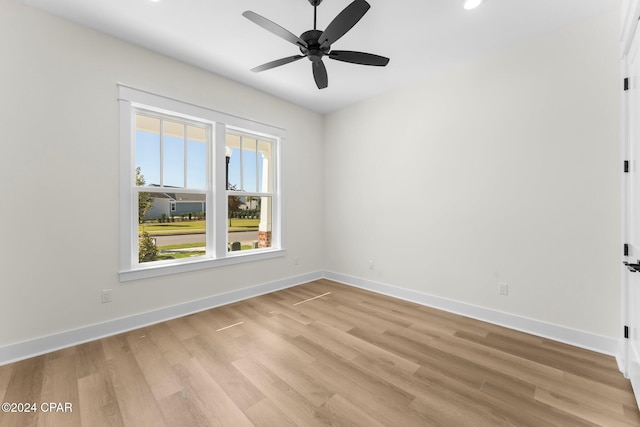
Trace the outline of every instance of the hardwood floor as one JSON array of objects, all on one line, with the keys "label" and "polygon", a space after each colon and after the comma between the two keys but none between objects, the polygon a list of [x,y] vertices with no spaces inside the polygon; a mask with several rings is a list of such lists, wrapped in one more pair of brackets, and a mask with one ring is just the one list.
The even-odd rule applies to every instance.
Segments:
[{"label": "hardwood floor", "polygon": [[[0,426],[276,426],[500,426],[640,426],[640,415],[628,381],[618,372],[615,358],[324,280],[318,281],[23,361],[0,368],[0,402],[35,403],[36,413],[0,413]],[[63,412],[66,401],[73,411]]]}]

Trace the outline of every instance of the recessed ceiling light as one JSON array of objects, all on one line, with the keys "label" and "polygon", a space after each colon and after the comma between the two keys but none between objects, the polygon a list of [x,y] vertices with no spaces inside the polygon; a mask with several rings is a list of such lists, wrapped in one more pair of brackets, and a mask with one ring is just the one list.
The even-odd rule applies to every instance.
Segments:
[{"label": "recessed ceiling light", "polygon": [[464,8],[467,10],[471,10],[476,8],[480,6],[483,2],[483,0],[465,0],[464,4]]}]

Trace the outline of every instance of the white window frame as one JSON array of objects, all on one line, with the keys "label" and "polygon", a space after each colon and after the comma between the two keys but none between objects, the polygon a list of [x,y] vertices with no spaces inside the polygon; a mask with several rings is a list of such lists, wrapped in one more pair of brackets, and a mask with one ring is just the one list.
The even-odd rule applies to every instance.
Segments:
[{"label": "white window frame", "polygon": [[[231,115],[119,84],[118,89],[118,98],[120,109],[120,242],[121,248],[119,277],[122,282],[267,259],[285,256],[283,217],[284,196],[282,189],[283,169],[282,165],[284,144],[286,133],[283,129]],[[213,202],[206,205],[207,231],[207,252],[204,256],[170,261],[138,262],[138,229],[137,192],[135,186],[135,114],[141,111],[145,111],[189,121],[209,124],[211,128],[208,156],[210,183],[206,200]],[[243,251],[229,252],[227,246],[227,222],[226,155],[226,127],[243,130],[248,133],[274,141],[274,155],[272,214],[272,247]]]}]

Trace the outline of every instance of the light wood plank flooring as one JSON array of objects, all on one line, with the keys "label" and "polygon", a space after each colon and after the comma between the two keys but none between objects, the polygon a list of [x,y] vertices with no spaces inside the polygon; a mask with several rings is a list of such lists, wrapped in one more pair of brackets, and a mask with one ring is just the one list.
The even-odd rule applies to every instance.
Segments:
[{"label": "light wood plank flooring", "polygon": [[[324,280],[314,282],[27,360],[0,368],[0,402],[37,403],[37,413],[0,413],[0,426],[271,426],[486,426],[640,426],[640,415],[628,381],[618,372],[614,358]],[[73,412],[42,412],[42,402],[70,402]]]}]

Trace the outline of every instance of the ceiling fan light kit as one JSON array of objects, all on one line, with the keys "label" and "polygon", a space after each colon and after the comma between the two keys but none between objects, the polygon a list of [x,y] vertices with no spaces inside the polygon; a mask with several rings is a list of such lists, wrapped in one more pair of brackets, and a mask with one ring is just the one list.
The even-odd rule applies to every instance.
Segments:
[{"label": "ceiling fan light kit", "polygon": [[314,29],[302,33],[299,37],[271,21],[252,11],[244,11],[243,16],[265,29],[297,46],[301,54],[275,60],[252,69],[253,72],[260,72],[293,62],[306,57],[312,62],[312,71],[316,85],[320,89],[326,88],[328,84],[327,70],[321,58],[325,56],[338,61],[371,66],[386,66],[390,58],[363,52],[340,50],[332,50],[330,46],[349,31],[364,15],[369,10],[370,6],[365,0],[355,0],[339,13],[324,31],[316,29],[317,6],[321,4],[323,0],[307,0],[314,8]]}]

